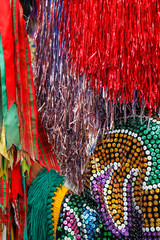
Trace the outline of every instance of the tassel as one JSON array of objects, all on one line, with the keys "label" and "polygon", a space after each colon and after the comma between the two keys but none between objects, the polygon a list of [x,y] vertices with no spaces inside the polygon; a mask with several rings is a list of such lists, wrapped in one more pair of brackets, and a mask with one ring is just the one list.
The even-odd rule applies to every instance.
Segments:
[{"label": "tassel", "polygon": [[28,239],[31,240],[38,240],[36,239],[46,240],[47,238],[48,231],[47,226],[47,200],[50,194],[52,189],[54,189],[53,193],[52,191],[52,195],[54,198],[54,191],[56,191],[56,188],[63,184],[64,182],[64,177],[58,174],[55,170],[51,170],[47,173],[45,168],[43,168],[36,179],[33,181],[28,192]]}]

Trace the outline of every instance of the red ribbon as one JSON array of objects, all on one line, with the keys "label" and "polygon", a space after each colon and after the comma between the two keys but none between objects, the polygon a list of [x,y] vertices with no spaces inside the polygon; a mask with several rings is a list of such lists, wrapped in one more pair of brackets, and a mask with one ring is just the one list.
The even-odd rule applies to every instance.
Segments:
[{"label": "red ribbon", "polygon": [[10,108],[15,101],[16,97],[15,84],[14,57],[14,49],[13,38],[12,17],[11,13],[10,0],[6,0],[4,1],[0,1],[0,32],[2,39],[5,62],[6,84],[7,90],[8,109]]}]

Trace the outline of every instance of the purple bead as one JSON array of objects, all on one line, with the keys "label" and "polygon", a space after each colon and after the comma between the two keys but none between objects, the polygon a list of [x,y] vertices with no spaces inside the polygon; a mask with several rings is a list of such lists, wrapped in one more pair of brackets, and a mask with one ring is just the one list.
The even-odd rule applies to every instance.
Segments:
[{"label": "purple bead", "polygon": [[107,221],[104,223],[108,226],[110,223]]},{"label": "purple bead", "polygon": [[110,230],[114,229],[113,228],[113,226],[111,225],[107,228]]},{"label": "purple bead", "polygon": [[129,222],[128,225],[130,228],[132,226],[132,222]]},{"label": "purple bead", "polygon": [[106,180],[104,179],[103,178],[102,183],[105,184]]},{"label": "purple bead", "polygon": [[99,190],[97,188],[93,188],[93,192],[97,193],[96,192]]},{"label": "purple bead", "polygon": [[125,236],[129,236],[129,232],[127,230],[124,234]]},{"label": "purple bead", "polygon": [[119,236],[120,234],[117,230],[115,234],[117,236]]},{"label": "purple bead", "polygon": [[72,214],[70,214],[70,218],[74,218],[74,215]]},{"label": "purple bead", "polygon": [[128,207],[128,211],[131,211],[131,207]]},{"label": "purple bead", "polygon": [[105,209],[103,208],[101,208],[101,212],[104,213],[105,211]]},{"label": "purple bead", "polygon": [[131,211],[130,213],[129,211],[128,216],[131,217],[132,215]]}]

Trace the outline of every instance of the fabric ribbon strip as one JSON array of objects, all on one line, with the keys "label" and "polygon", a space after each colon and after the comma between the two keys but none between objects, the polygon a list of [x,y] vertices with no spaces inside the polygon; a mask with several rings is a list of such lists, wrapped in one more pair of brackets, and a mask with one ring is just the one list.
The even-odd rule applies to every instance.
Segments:
[{"label": "fabric ribbon strip", "polygon": [[[0,60],[1,78],[1,86],[2,102],[4,123],[5,127],[6,139],[6,145],[7,151],[13,144],[19,149],[21,149],[21,147],[19,135],[19,128],[18,126],[19,124],[17,112],[17,107],[15,103],[11,106],[9,110],[8,111],[7,104],[7,94],[6,90],[5,71],[5,64],[3,51],[2,40],[1,35],[0,37]],[[13,130],[14,128],[14,132]]]},{"label": "fabric ribbon strip", "polygon": [[12,17],[11,13],[10,0],[0,1],[0,32],[2,40],[3,46],[4,55],[5,63],[6,84],[7,97],[8,102],[8,109],[10,109],[10,108],[16,100],[15,80],[14,58],[14,53],[13,36]]}]

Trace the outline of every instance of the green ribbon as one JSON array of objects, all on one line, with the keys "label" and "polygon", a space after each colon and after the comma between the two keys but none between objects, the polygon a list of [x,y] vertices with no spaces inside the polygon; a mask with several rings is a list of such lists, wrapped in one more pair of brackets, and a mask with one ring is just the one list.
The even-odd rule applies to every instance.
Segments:
[{"label": "green ribbon", "polygon": [[[2,105],[2,101],[1,88],[1,80],[0,82],[0,139],[1,137],[2,128],[3,122],[3,114]],[[0,80],[1,78],[1,67],[0,69]]]},{"label": "green ribbon", "polygon": [[24,207],[25,215],[25,222],[24,231],[24,235],[23,240],[28,240],[27,227],[27,198],[26,187],[26,183],[25,176],[23,176],[22,170],[22,166],[20,166],[21,170],[22,178],[22,183],[24,190],[25,203]]},{"label": "green ribbon", "polygon": [[[16,103],[15,103],[11,106],[9,110],[8,110],[6,86],[5,75],[5,65],[3,49],[1,35],[0,36],[0,64],[1,82],[1,88],[2,106],[3,113],[4,114],[0,113],[0,122],[3,115],[4,120],[5,130],[6,141],[6,145],[7,151],[13,144],[18,148],[16,149],[21,150],[20,138],[19,133],[19,126],[18,128],[19,123]],[[0,123],[1,125],[1,121]]]}]

